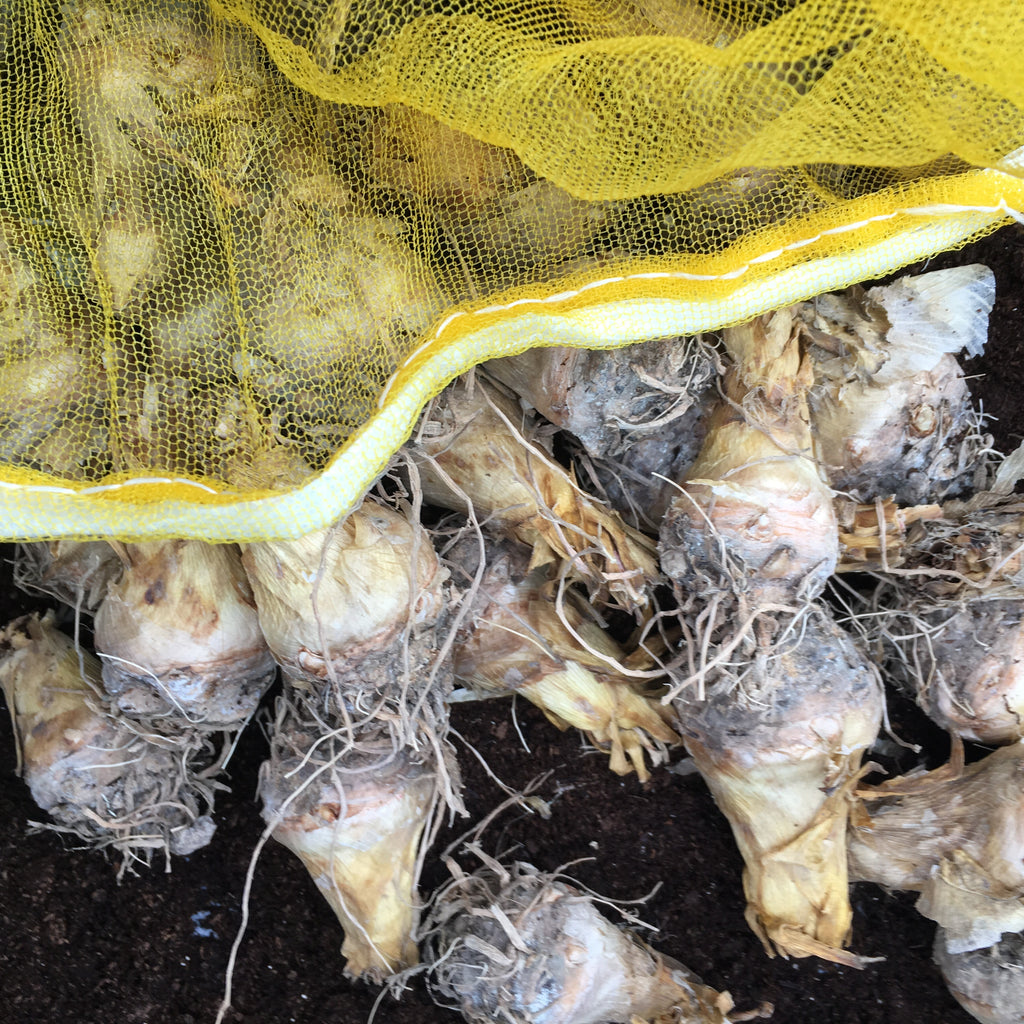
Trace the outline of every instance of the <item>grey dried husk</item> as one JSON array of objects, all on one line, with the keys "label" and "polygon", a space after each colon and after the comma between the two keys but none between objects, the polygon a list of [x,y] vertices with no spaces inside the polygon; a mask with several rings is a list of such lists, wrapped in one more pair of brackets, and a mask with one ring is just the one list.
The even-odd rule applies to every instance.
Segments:
[{"label": "grey dried husk", "polygon": [[676,417],[682,417],[715,382],[720,369],[714,351],[699,338],[676,337],[633,345],[609,351],[562,347],[535,348],[519,355],[490,361],[486,365],[487,373],[510,388],[551,423],[574,434],[588,454],[597,457],[619,454],[631,442],[633,434],[658,433]]},{"label": "grey dried husk", "polygon": [[425,498],[437,505],[466,513],[470,506],[489,532],[513,537],[532,547],[534,564],[563,563],[570,577],[583,581],[595,600],[611,601],[631,613],[648,605],[648,590],[659,577],[652,542],[586,493],[544,448],[535,429],[527,425],[517,404],[478,377],[462,379],[446,389],[427,412],[409,448],[416,460]]},{"label": "grey dried husk", "polygon": [[75,836],[88,846],[115,850],[123,856],[122,871],[140,861],[148,863],[154,853],[188,855],[209,843],[215,827],[210,815],[216,783],[209,777],[210,748],[199,734],[181,733],[174,741],[147,735],[111,708],[102,691],[99,663],[56,629],[50,615],[41,619],[33,614],[14,621],[0,635],[0,682],[15,724],[22,774],[37,804],[51,815],[56,830]]},{"label": "grey dried husk", "polygon": [[[556,604],[557,581],[550,580],[547,567],[530,567],[530,549],[513,541],[485,542],[486,569],[465,616],[454,647],[453,668],[456,680],[484,697],[517,693],[536,704],[558,728],[579,727],[600,749],[609,751],[611,769],[622,776],[635,770],[641,781],[648,780],[645,752],[655,766],[667,760],[667,746],[680,741],[667,720],[671,713],[658,701],[654,687],[643,688],[613,666],[626,661],[626,654],[589,613],[589,606],[570,590],[560,609]],[[480,555],[477,539],[470,536],[447,554],[469,581],[474,576]]]},{"label": "grey dried husk", "polygon": [[103,683],[118,707],[128,715],[145,720],[154,728],[172,728],[183,719],[193,725],[220,729],[245,723],[274,679],[277,668],[260,630],[255,603],[236,547],[186,540],[125,545],[127,564],[121,579],[110,587],[95,616],[95,644],[103,662]]},{"label": "grey dried husk", "polygon": [[339,714],[342,706],[355,713],[360,705],[374,706],[383,697],[411,705],[424,700],[427,689],[447,692],[451,669],[438,681],[430,670],[438,651],[438,632],[445,620],[447,570],[441,566],[427,531],[404,514],[374,498],[370,498],[337,524],[294,541],[268,541],[244,545],[243,562],[255,593],[261,627],[273,654],[295,685],[320,691]]},{"label": "grey dried husk", "polygon": [[573,434],[591,460],[589,465],[613,507],[631,522],[658,525],[675,491],[671,481],[683,479],[699,452],[706,429],[705,421],[720,367],[717,354],[703,338],[676,338],[648,342],[610,351],[567,348],[540,348],[485,364],[489,373],[521,396],[549,421]]},{"label": "grey dried husk", "polygon": [[913,619],[900,618],[900,646],[907,661],[901,673],[913,683],[918,703],[934,722],[964,739],[990,744],[1011,743],[1024,735],[1024,598],[998,600],[979,597],[943,609],[915,610]]},{"label": "grey dried husk", "polygon": [[419,900],[416,890],[423,849],[431,836],[444,785],[435,747],[424,743],[419,751],[397,745],[387,728],[372,725],[351,731],[325,722],[294,692],[279,702],[270,759],[262,765],[259,787],[265,821],[273,828],[273,836],[300,858],[344,928],[345,975],[379,982],[419,962],[415,935],[419,918]]},{"label": "grey dried husk", "polygon": [[834,488],[865,502],[894,495],[899,504],[912,505],[953,497],[969,487],[989,441],[979,431],[980,416],[973,408],[965,379],[953,354],[964,348],[971,357],[981,354],[987,337],[988,317],[995,298],[994,274],[984,266],[972,265],[902,278],[889,285],[866,290],[856,288],[846,295],[825,295],[793,308],[808,340],[816,380],[811,399],[818,455]]},{"label": "grey dried husk", "polygon": [[964,768],[961,757],[936,770],[893,779],[860,790],[848,837],[851,878],[921,893],[916,909],[943,927],[945,945],[953,954],[986,947],[998,941],[1002,933],[1024,930],[1024,838],[1019,827],[1024,811],[1024,744],[1019,742],[996,750],[983,759]]},{"label": "grey dried husk", "polygon": [[811,607],[800,616],[783,620],[774,631],[765,630],[735,657],[750,665],[736,680],[722,675],[709,686],[705,700],[676,698],[684,742],[731,827],[745,863],[743,882],[747,903],[746,919],[771,954],[800,957],[812,955],[857,967],[864,961],[842,949],[849,942],[852,914],[849,898],[846,833],[853,788],[860,775],[863,755],[877,737],[883,711],[883,692],[877,671],[853,640],[838,627],[824,608]]},{"label": "grey dried husk", "polygon": [[985,948],[952,954],[947,948],[943,928],[938,928],[935,941],[934,958],[951,993],[965,1010],[982,1024],[1022,1024],[1024,1020],[1024,933],[1018,932],[1003,935],[999,941]]},{"label": "grey dried husk", "polygon": [[732,998],[708,987],[679,962],[661,954],[601,915],[590,895],[555,876],[541,873],[527,863],[516,863],[507,868],[488,858],[485,865],[469,876],[461,873],[435,897],[426,927],[424,958],[429,968],[428,985],[436,1002],[458,1009],[471,1024],[501,1021],[511,1024],[612,1024],[645,1021],[681,1024],[727,1024]]},{"label": "grey dried husk", "polygon": [[1016,498],[981,493],[968,502],[948,502],[941,511],[915,523],[897,551],[900,574],[882,578],[874,603],[886,613],[866,620],[867,628],[881,638],[891,672],[916,698],[919,704],[938,725],[966,739],[991,744],[1010,743],[1024,735],[1024,594],[1021,575],[1022,506]]}]

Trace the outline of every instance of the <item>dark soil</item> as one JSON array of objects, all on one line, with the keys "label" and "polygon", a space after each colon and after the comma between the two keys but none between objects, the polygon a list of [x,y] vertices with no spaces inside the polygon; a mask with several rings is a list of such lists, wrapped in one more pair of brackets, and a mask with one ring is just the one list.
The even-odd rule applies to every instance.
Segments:
[{"label": "dark soil", "polygon": [[[650,940],[719,988],[728,989],[742,1009],[773,1002],[775,1024],[891,1024],[892,1020],[956,1024],[972,1020],[950,997],[931,958],[933,925],[913,911],[913,897],[862,885],[854,889],[854,951],[886,959],[860,971],[811,960],[769,959],[744,922],[740,859],[727,827],[698,775],[658,770],[647,785],[611,775],[602,756],[583,751],[576,733],[559,733],[533,708],[519,702],[513,723],[511,703],[493,701],[454,708],[454,725],[486,758],[491,770],[509,787],[522,787],[541,772],[551,772],[539,793],[551,802],[549,819],[512,810],[487,833],[491,852],[519,845],[520,856],[548,871],[573,861],[571,874],[607,896],[630,901],[651,894],[642,914],[658,930]],[[97,854],[74,851],[54,832],[26,834],[26,823],[41,816],[13,771],[13,742],[6,722],[0,729],[0,912],[4,926],[0,949],[0,1022],[76,1021],[80,1024],[212,1024],[221,998],[230,947],[239,925],[246,871],[262,825],[253,795],[264,742],[256,729],[243,739],[231,766],[233,792],[220,798],[218,831],[210,848],[176,861],[170,874],[159,866],[116,884],[116,866]],[[271,842],[259,860],[251,896],[249,927],[235,970],[230,1024],[356,1024],[370,1017],[379,992],[343,980],[340,927],[297,860]],[[1007,451],[1024,437],[1021,281],[1024,276],[1024,230],[1013,226],[968,249],[931,261],[930,268],[979,260],[993,266],[999,283],[989,351],[970,368],[992,424],[1000,447]],[[439,849],[505,798],[465,745],[459,744],[470,817],[440,838]],[[440,1024],[462,1018],[434,1006],[418,982],[397,1001],[382,999],[375,1019],[388,1024]],[[890,711],[898,733],[923,745],[929,766],[944,760],[949,743],[912,708],[894,696]],[[38,605],[5,584],[0,585],[1,621]],[[445,880],[444,868],[431,860],[422,881],[425,892]],[[898,769],[911,768],[915,756],[907,753]]]}]

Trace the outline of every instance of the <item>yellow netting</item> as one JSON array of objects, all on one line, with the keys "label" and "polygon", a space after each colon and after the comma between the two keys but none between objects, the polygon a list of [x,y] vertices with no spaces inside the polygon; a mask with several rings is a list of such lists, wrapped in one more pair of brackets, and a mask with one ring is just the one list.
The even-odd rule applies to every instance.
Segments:
[{"label": "yellow netting", "polygon": [[5,536],[191,536],[214,540],[296,535],[325,524],[354,503],[407,435],[423,402],[469,365],[538,344],[603,346],[721,327],[782,304],[879,275],[992,230],[1024,209],[1024,61],[1024,7],[1001,0],[905,0],[899,3],[526,0],[273,0],[160,3],[18,0],[0,11],[0,496]]}]

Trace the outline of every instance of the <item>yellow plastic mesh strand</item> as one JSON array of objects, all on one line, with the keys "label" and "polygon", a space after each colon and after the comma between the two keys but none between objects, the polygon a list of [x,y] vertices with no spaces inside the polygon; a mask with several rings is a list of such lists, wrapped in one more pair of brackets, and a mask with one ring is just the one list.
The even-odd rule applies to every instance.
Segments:
[{"label": "yellow plastic mesh strand", "polygon": [[721,327],[790,301],[881,274],[992,229],[1023,208],[1024,70],[1014,43],[1024,35],[1024,8],[1003,2],[772,3],[677,0],[434,3],[336,0],[121,3],[17,1],[0,12],[0,492],[6,536],[193,536],[216,540],[296,535],[330,521],[354,503],[408,434],[424,401],[472,363],[539,344],[609,345]]}]

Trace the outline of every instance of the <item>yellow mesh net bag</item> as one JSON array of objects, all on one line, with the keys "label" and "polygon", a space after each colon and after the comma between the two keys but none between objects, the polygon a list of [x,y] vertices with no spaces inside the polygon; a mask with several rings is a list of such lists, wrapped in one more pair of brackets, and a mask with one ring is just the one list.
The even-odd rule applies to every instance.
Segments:
[{"label": "yellow mesh net bag", "polygon": [[0,493],[4,536],[247,539],[303,535],[351,508],[409,434],[425,401],[475,362],[545,344],[603,347],[718,328],[803,298],[883,274],[1022,217],[1024,158],[1024,6],[999,0],[903,0],[899,3],[831,0],[174,0],[170,2],[13,0],[0,11]]}]

